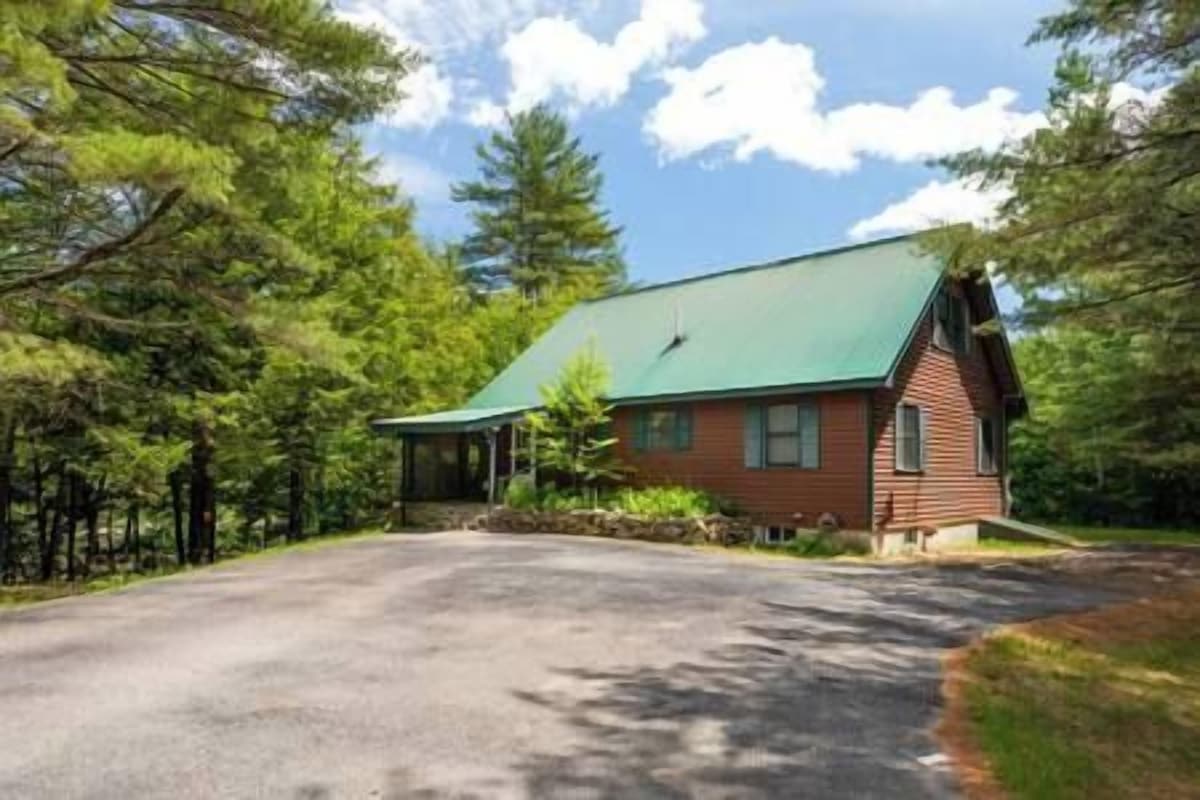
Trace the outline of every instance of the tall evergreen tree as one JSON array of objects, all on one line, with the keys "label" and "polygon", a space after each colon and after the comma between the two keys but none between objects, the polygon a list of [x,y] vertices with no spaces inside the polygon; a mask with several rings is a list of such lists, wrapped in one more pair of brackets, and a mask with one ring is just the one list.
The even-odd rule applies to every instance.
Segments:
[{"label": "tall evergreen tree", "polygon": [[488,141],[477,146],[481,179],[456,185],[452,190],[455,201],[473,204],[474,231],[467,238],[461,251],[474,283],[487,290],[513,285],[527,297],[540,298],[547,290],[582,278],[611,283],[622,280],[625,271],[619,251],[620,229],[611,225],[608,213],[599,206],[602,183],[598,155],[584,153],[579,139],[571,136],[565,119],[548,109],[542,106],[507,117],[507,130],[494,132]]},{"label": "tall evergreen tree", "polygon": [[[1200,248],[1200,5],[1193,0],[1072,0],[1065,11],[1043,19],[1031,38],[1032,43],[1055,41],[1063,46],[1050,96],[1047,127],[994,153],[970,152],[949,159],[946,165],[967,181],[1012,192],[991,228],[952,227],[930,234],[927,243],[965,273],[990,262],[1022,298],[1019,320],[1046,334],[1020,348],[1021,365],[1029,374],[1034,416],[1018,432],[1013,451],[1016,480],[1033,475],[1030,486],[1016,486],[1017,495],[1045,512],[1164,522],[1195,519],[1195,477],[1200,471]],[[1039,497],[1047,466],[1054,462],[1066,486],[1056,507],[1048,492]],[[1129,82],[1138,83],[1142,92],[1129,92]]]}]

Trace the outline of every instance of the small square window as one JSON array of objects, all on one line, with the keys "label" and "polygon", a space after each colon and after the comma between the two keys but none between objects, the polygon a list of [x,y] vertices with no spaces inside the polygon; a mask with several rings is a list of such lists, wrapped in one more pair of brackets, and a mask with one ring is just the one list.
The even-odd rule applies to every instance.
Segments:
[{"label": "small square window", "polygon": [[763,526],[758,529],[758,538],[761,544],[778,545],[784,544],[796,538],[796,529],[779,526]]},{"label": "small square window", "polygon": [[687,406],[656,408],[642,408],[638,410],[635,419],[634,443],[636,449],[652,451],[679,451],[691,449],[692,443],[692,419],[691,408]]}]

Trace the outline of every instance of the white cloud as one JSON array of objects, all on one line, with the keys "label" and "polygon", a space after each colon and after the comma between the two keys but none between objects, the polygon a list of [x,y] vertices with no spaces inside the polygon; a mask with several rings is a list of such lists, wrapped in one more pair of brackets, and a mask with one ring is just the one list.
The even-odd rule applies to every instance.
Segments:
[{"label": "white cloud", "polygon": [[379,164],[376,171],[377,178],[382,182],[398,184],[402,192],[410,197],[428,203],[447,203],[450,199],[450,186],[452,179],[436,167],[420,159],[403,153],[386,152],[379,155]]},{"label": "white cloud", "polygon": [[500,126],[505,120],[506,111],[504,107],[490,100],[485,99],[476,102],[469,111],[466,118],[469,124],[483,128],[492,128]]},{"label": "white cloud", "polygon": [[[1008,186],[993,185],[983,190],[970,181],[960,179],[949,181],[932,181],[916,190],[906,198],[888,206],[882,212],[854,224],[847,233],[851,238],[862,239],[881,234],[917,231],[941,224],[966,222],[985,227],[994,223],[997,207],[1012,195]],[[1172,86],[1167,86],[1146,90],[1125,82],[1113,85],[1107,106],[1116,112],[1114,124],[1120,129],[1131,127],[1140,113],[1152,110],[1164,99]],[[988,141],[981,135],[972,146],[994,149],[1003,143],[1003,139]],[[1048,124],[1044,116],[1039,122],[1034,128]],[[893,120],[893,127],[882,129],[886,131],[894,130],[899,121]],[[957,150],[968,149],[961,145]]]},{"label": "white cloud", "polygon": [[401,44],[420,47],[428,53],[442,53],[468,50],[486,41],[505,34],[550,8],[578,5],[567,0],[342,0],[338,13],[344,18],[354,22],[380,28]]},{"label": "white cloud", "polygon": [[694,69],[674,68],[663,73],[671,91],[648,114],[644,127],[665,160],[681,159],[714,150],[730,150],[735,159],[745,161],[762,152],[817,171],[842,172],[856,170],[865,156],[900,162],[920,161],[974,147],[992,148],[1045,124],[1042,112],[1025,113],[1012,109],[1017,93],[1001,88],[994,89],[982,100],[966,107],[956,103],[952,91],[940,86],[923,91],[908,107],[864,102],[824,112],[818,105],[825,81],[816,68],[814,53],[807,45],[785,43],[773,37],[759,43],[748,43],[719,52]]},{"label": "white cloud", "polygon": [[381,121],[386,125],[399,128],[420,128],[429,129],[440,123],[449,115],[454,95],[453,85],[449,78],[442,75],[435,64],[426,63],[404,78],[401,85],[405,96]]},{"label": "white cloud", "polygon": [[848,232],[850,237],[859,240],[882,234],[903,233],[922,230],[944,224],[967,222],[986,227],[994,221],[997,209],[1012,193],[1006,187],[994,186],[983,189],[964,180],[939,181],[934,179],[904,199],[890,205],[878,214],[858,222]]},{"label": "white cloud", "polygon": [[[509,68],[511,83],[505,106],[508,111],[518,112],[560,96],[573,112],[588,107],[612,106],[627,93],[634,75],[644,68],[665,62],[678,48],[704,37],[703,8],[699,0],[643,0],[639,18],[621,28],[611,43],[601,42],[584,31],[577,21],[564,16],[540,17],[508,37],[501,52]],[[493,124],[498,116],[498,104],[485,100],[477,104],[470,118],[482,124]]]}]

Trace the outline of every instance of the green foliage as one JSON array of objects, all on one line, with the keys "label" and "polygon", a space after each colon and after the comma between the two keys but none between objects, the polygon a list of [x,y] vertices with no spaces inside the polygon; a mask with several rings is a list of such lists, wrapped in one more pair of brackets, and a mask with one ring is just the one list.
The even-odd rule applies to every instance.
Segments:
[{"label": "green foliage", "polygon": [[512,297],[475,297],[454,260],[429,252],[412,230],[413,204],[377,181],[377,165],[364,155],[352,128],[399,98],[399,83],[417,60],[376,33],[348,26],[321,0],[250,0],[246,2],[111,3],[104,0],[43,0],[0,4],[0,233],[5,249],[0,265],[0,577],[18,581],[60,574],[66,561],[93,577],[139,564],[205,560],[276,540],[356,527],[386,509],[394,477],[394,451],[366,426],[372,418],[460,404],[574,301],[576,285],[545,293],[536,308]]},{"label": "green foliage", "polygon": [[1070,326],[1023,338],[1014,348],[1032,405],[1032,415],[1014,426],[1010,444],[1015,511],[1026,518],[1116,524],[1180,524],[1200,519],[1200,472],[1200,413],[1188,391],[1200,390],[1200,362],[1160,350],[1163,343],[1155,336],[1095,332]]},{"label": "green foliage", "polygon": [[636,489],[628,488],[621,489],[608,498],[605,506],[614,510],[652,518],[672,518],[703,517],[719,513],[723,510],[720,501],[708,492],[690,488],[673,486]]},{"label": "green foliage", "polygon": [[538,508],[540,501],[538,489],[531,476],[527,475],[514,475],[505,490],[504,499],[504,505],[510,508],[518,510],[532,510]]},{"label": "green foliage", "polygon": [[[1195,356],[1200,328],[1200,172],[1200,9],[1191,0],[1072,0],[1066,10],[1043,20],[1031,41],[1062,43],[1063,49],[1050,95],[1049,126],[994,153],[969,152],[947,160],[948,167],[972,184],[1012,189],[995,227],[983,230],[960,226],[930,234],[928,244],[963,274],[993,263],[1000,277],[1020,295],[1023,305],[1016,321],[1044,333],[1021,343],[1016,354],[1032,400],[1032,416],[1015,430],[1011,453],[1018,513],[1041,518],[1110,522],[1179,523],[1200,519],[1197,477],[1200,470],[1200,360]],[[1134,81],[1157,96],[1116,105],[1116,83]]]},{"label": "green foliage", "polygon": [[523,296],[538,299],[548,290],[578,283],[605,285],[620,281],[625,270],[618,249],[620,229],[613,227],[599,204],[602,182],[597,156],[583,153],[578,138],[572,138],[564,118],[541,106],[508,117],[507,130],[494,133],[488,142],[477,147],[482,179],[454,186],[454,200],[474,204],[474,230],[462,248],[472,279],[484,290],[515,286]]},{"label": "green foliage", "polygon": [[535,489],[528,476],[517,476],[510,484],[504,498],[505,505],[515,510],[535,510],[559,512],[579,510],[597,510],[614,511],[654,519],[673,519],[703,517],[724,513],[731,515],[732,509],[718,497],[702,490],[675,486],[637,488],[625,487],[614,490],[601,490],[584,492],[565,490],[552,486]]},{"label": "green foliage", "polygon": [[870,552],[869,545],[849,538],[812,532],[810,533],[798,533],[796,537],[775,548],[789,555],[805,558],[829,558],[847,555],[864,555]]},{"label": "green foliage", "polygon": [[564,476],[576,491],[583,487],[594,487],[598,481],[617,478],[621,473],[613,451],[617,440],[606,433],[611,427],[611,406],[603,399],[609,388],[610,373],[607,365],[593,346],[574,355],[563,367],[557,382],[540,388],[544,408],[527,416],[529,427],[535,433],[538,444],[537,459],[539,464]]}]

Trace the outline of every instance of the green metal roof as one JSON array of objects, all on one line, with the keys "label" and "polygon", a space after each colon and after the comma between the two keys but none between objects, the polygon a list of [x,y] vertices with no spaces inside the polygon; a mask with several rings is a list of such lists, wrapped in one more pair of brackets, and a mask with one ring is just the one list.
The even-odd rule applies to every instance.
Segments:
[{"label": "green metal roof", "polygon": [[[886,381],[941,279],[943,267],[935,257],[920,252],[914,237],[900,237],[662,284],[583,303],[574,308],[466,405],[468,409],[539,405],[539,386],[554,381],[565,361],[592,341],[609,363],[612,374],[611,400],[633,402],[657,398],[751,393],[771,390],[874,386]],[[684,341],[672,347],[679,318]]]},{"label": "green metal roof", "polygon": [[523,416],[531,406],[527,405],[518,405],[490,408],[467,408],[416,416],[376,420],[371,423],[371,427],[379,434],[467,432],[482,430],[509,422]]}]

